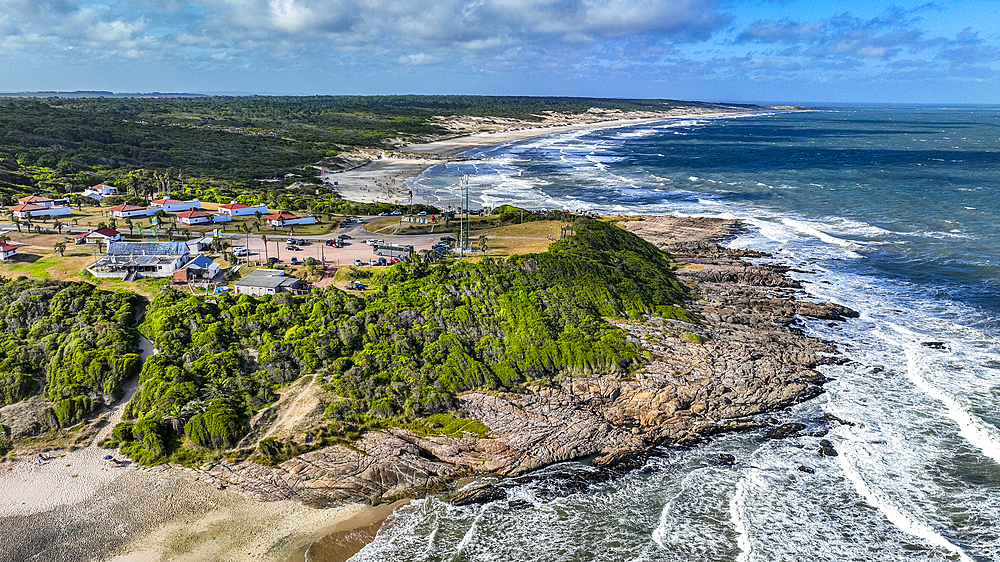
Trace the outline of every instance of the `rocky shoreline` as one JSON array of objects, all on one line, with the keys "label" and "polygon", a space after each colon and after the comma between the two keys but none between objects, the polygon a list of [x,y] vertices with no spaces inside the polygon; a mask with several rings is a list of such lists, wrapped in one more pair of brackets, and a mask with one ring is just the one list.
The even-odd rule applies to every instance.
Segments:
[{"label": "rocky shoreline", "polygon": [[646,217],[623,225],[674,256],[681,264],[675,274],[692,287],[697,299],[685,305],[699,321],[692,323],[650,316],[616,323],[650,356],[648,365],[632,376],[565,379],[558,387],[530,387],[521,395],[471,391],[459,396],[465,414],[482,422],[491,430],[488,438],[425,437],[402,429],[368,433],[351,447],[331,446],[297,456],[271,468],[251,462],[219,462],[194,471],[196,478],[261,501],[292,499],[320,508],[352,501],[386,502],[446,486],[460,476],[485,473],[515,477],[554,463],[594,456],[596,464],[610,468],[633,465],[658,444],[692,445],[715,433],[761,428],[775,423],[764,415],[819,395],[825,378],[813,369],[824,362],[838,360],[830,343],[806,337],[795,326],[798,316],[838,321],[858,314],[839,305],[797,299],[800,288],[781,266],[749,264],[744,258],[764,257],[751,251],[726,249],[718,243],[734,235],[741,225],[731,220]]}]

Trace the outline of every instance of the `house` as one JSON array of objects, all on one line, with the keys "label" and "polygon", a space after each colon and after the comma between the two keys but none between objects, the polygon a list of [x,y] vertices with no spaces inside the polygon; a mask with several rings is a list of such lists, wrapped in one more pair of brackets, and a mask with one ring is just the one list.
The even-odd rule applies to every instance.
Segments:
[{"label": "house", "polygon": [[50,207],[56,206],[56,202],[52,199],[34,194],[33,195],[22,197],[18,199],[18,204],[32,204],[47,208]]},{"label": "house", "polygon": [[[44,205],[40,203],[26,202],[20,202],[19,204],[7,208],[12,212],[13,216],[21,220],[32,218],[66,216],[71,214],[71,210],[69,206]],[[53,202],[49,198],[48,202]],[[25,200],[30,198],[21,198]]]},{"label": "house", "polygon": [[226,222],[231,220],[231,216],[224,214],[212,214],[206,211],[199,209],[189,209],[189,210],[176,214],[178,222],[187,225],[206,223]]},{"label": "house", "polygon": [[194,209],[201,209],[201,205],[200,200],[184,201],[168,198],[164,198],[153,201],[150,206],[170,213],[186,211]]},{"label": "house", "polygon": [[239,281],[234,283],[235,293],[240,294],[246,294],[260,296],[282,292],[290,292],[294,294],[300,294],[308,291],[308,286],[303,280],[290,276],[285,275],[283,271],[274,269],[258,268]]},{"label": "house", "polygon": [[193,239],[186,241],[190,253],[196,253],[200,252],[205,248],[209,247],[212,243],[214,239],[210,236],[205,236],[207,237],[202,237]]},{"label": "house", "polygon": [[11,258],[17,254],[17,248],[19,247],[6,243],[0,243],[0,261],[7,260]]},{"label": "house", "polygon": [[118,195],[118,190],[116,187],[103,184],[99,184],[86,189],[82,193],[82,195],[99,201],[105,197]]},{"label": "house", "polygon": [[156,208],[150,208],[133,205],[126,203],[121,203],[121,204],[108,208],[108,210],[111,216],[120,219],[136,217],[145,217],[154,215],[160,209]]},{"label": "house", "polygon": [[283,226],[303,224],[315,224],[316,221],[314,216],[310,215],[300,217],[291,213],[284,211],[279,211],[279,212],[266,216],[267,222],[270,226]]},{"label": "house", "polygon": [[264,215],[268,213],[267,205],[263,204],[251,206],[236,202],[237,201],[232,201],[228,204],[219,205],[217,210],[221,213],[227,214],[234,217],[239,216],[255,215],[258,212]]},{"label": "house", "polygon": [[91,274],[101,278],[122,278],[127,281],[140,277],[168,277],[190,260],[190,253],[185,242],[109,242],[107,254],[87,269]]},{"label": "house", "polygon": [[193,258],[180,268],[173,273],[173,280],[176,282],[211,281],[219,272],[220,266],[207,256],[200,255]]},{"label": "house", "polygon": [[99,243],[109,243],[113,241],[118,241],[122,240],[123,236],[119,231],[108,227],[104,227],[90,232],[80,234],[75,237],[76,245]]}]

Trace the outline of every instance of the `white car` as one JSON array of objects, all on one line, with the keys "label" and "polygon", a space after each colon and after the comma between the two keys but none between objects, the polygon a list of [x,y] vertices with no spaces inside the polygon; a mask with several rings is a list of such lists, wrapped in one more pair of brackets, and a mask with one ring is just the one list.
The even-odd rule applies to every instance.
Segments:
[{"label": "white car", "polygon": [[232,249],[233,254],[238,257],[243,257],[250,255],[249,249],[242,247],[237,247]]}]

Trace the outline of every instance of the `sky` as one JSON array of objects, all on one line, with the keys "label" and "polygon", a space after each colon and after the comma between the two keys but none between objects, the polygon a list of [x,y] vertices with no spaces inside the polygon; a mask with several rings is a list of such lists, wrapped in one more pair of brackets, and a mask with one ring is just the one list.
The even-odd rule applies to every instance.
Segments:
[{"label": "sky", "polygon": [[540,95],[675,99],[743,102],[1000,103],[1000,0],[865,1],[797,0],[125,0],[0,0],[0,92],[99,90],[119,92],[173,92],[241,94],[427,94]]}]

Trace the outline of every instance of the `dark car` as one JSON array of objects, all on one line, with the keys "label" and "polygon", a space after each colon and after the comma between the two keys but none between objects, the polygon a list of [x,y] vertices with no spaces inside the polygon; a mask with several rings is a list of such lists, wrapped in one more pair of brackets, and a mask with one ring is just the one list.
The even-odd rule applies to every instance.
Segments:
[{"label": "dark car", "polygon": [[266,261],[270,264],[280,263],[282,261],[281,260],[275,257],[269,257]]},{"label": "dark car", "polygon": [[286,246],[286,250],[295,251],[299,251],[300,249],[299,247],[291,244],[287,245]]},{"label": "dark car", "polygon": [[335,240],[329,239],[325,241],[325,245],[328,246],[334,246],[334,241]]},{"label": "dark car", "polygon": [[383,257],[379,257],[378,260],[379,265],[384,266],[388,265],[387,259]]}]

